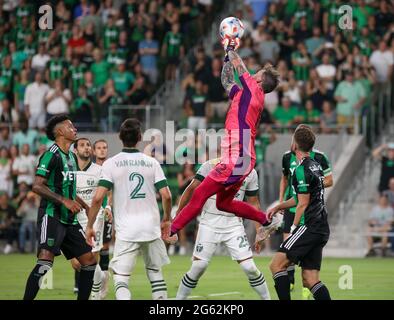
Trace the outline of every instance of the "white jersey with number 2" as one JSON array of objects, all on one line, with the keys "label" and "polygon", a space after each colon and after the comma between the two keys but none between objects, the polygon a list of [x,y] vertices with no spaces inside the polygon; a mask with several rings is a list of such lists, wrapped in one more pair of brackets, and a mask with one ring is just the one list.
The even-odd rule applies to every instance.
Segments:
[{"label": "white jersey with number 2", "polygon": [[135,149],[126,148],[116,155],[110,158],[104,162],[102,174],[99,185],[113,190],[113,210],[115,226],[116,238],[124,241],[137,242],[142,242],[151,241],[161,237],[160,222],[160,214],[156,198],[156,191],[167,186],[167,181],[160,165],[157,160],[142,153]]}]

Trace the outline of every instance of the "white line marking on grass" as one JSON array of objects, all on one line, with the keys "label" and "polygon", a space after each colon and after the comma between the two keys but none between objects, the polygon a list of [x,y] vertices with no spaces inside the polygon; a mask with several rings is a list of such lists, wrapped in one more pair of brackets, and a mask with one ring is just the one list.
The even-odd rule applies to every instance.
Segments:
[{"label": "white line marking on grass", "polygon": [[[235,291],[236,292],[231,292],[215,293],[209,294],[205,296],[195,295],[197,296],[190,296],[186,299],[195,299],[199,298],[214,297],[220,296],[233,295],[241,294],[241,292]],[[175,296],[174,298],[168,298],[168,300],[176,300]]]}]

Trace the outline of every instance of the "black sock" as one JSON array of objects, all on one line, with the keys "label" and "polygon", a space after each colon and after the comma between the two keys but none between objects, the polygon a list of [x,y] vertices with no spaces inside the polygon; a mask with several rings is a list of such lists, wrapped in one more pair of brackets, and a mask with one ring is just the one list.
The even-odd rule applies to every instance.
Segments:
[{"label": "black sock", "polygon": [[292,265],[287,268],[287,269],[288,276],[290,283],[294,285],[295,281],[295,276],[294,278],[295,271],[295,267],[296,266]]},{"label": "black sock", "polygon": [[77,288],[78,290],[79,286],[80,272],[81,271],[76,270],[75,269],[74,280],[74,288]]},{"label": "black sock", "polygon": [[99,264],[102,271],[106,271],[108,270],[109,262],[109,250],[103,250],[101,251],[100,252],[100,259]]},{"label": "black sock", "polygon": [[88,300],[92,289],[94,273],[96,268],[96,264],[92,264],[92,265],[85,266],[81,266],[79,285],[78,297],[77,300]]},{"label": "black sock", "polygon": [[53,262],[49,260],[45,260],[39,259],[36,265],[32,271],[27,281],[25,291],[24,298],[22,299],[27,300],[34,300],[40,288],[41,280],[46,273],[52,268]]},{"label": "black sock", "polygon": [[287,271],[281,271],[276,273],[275,273],[273,277],[275,283],[275,287],[279,300],[290,300],[290,283]]},{"label": "black sock", "polygon": [[320,281],[314,285],[310,290],[313,295],[315,300],[331,300],[331,298],[328,290],[326,286]]}]

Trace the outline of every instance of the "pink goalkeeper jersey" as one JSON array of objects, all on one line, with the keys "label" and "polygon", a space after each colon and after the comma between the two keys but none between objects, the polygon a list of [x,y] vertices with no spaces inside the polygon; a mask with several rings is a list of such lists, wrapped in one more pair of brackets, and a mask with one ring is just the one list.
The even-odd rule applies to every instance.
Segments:
[{"label": "pink goalkeeper jersey", "polygon": [[261,114],[263,110],[264,102],[264,94],[262,88],[247,71],[239,77],[243,88],[242,89],[235,85],[233,86],[229,95],[232,100],[226,117],[225,126],[226,131],[221,144],[221,156],[220,161],[212,171],[209,176],[216,181],[229,185],[242,181],[246,178],[253,169],[255,165],[256,158],[254,145]]}]

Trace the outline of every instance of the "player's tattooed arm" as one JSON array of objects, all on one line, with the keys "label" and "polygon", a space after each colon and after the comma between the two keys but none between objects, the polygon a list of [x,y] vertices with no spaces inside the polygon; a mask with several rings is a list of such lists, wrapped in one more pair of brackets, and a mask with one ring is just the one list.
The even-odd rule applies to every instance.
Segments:
[{"label": "player's tattooed arm", "polygon": [[63,205],[68,209],[74,213],[75,213],[79,212],[82,208],[82,206],[77,202],[71,199],[65,198],[54,192],[53,192],[48,188],[47,183],[47,179],[41,176],[36,176],[35,179],[32,190],[41,197],[53,202],[59,205]]},{"label": "player's tattooed arm", "polygon": [[231,50],[228,52],[228,56],[231,63],[240,76],[241,75],[246,72],[248,72],[248,71],[242,59],[241,58],[235,51]]},{"label": "player's tattooed arm", "polygon": [[230,93],[231,89],[235,83],[234,78],[234,74],[233,65],[229,62],[225,62],[225,63],[222,69],[221,77],[221,81],[222,85],[228,94]]}]

